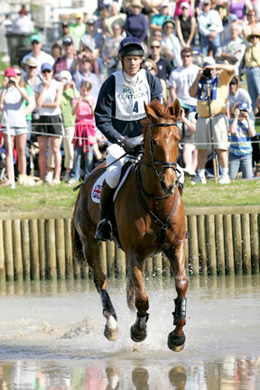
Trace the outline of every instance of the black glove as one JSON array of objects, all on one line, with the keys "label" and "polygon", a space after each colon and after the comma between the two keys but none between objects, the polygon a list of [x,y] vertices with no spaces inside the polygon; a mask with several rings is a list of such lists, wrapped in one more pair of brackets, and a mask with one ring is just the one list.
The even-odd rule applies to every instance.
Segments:
[{"label": "black glove", "polygon": [[130,141],[126,139],[124,139],[120,144],[121,147],[125,150],[127,154],[131,155],[136,156],[142,152],[143,150],[143,145],[141,144],[135,144]]}]

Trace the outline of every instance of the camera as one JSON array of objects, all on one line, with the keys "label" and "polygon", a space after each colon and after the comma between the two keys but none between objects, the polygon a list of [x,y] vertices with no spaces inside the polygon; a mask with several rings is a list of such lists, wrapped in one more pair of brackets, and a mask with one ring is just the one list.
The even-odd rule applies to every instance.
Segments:
[{"label": "camera", "polygon": [[245,112],[248,112],[245,110],[239,109],[239,115],[240,115],[244,116]]},{"label": "camera", "polygon": [[9,78],[9,84],[15,84],[13,80]]},{"label": "camera", "polygon": [[211,69],[207,68],[203,70],[203,77],[207,79],[211,79],[212,78],[211,75]]}]

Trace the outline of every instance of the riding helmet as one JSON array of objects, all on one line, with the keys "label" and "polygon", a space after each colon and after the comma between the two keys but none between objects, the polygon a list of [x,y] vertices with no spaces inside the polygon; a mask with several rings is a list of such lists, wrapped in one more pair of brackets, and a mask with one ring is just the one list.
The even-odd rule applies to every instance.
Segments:
[{"label": "riding helmet", "polygon": [[121,41],[118,52],[118,55],[120,59],[127,55],[131,55],[144,56],[144,50],[142,44],[140,40],[134,37],[127,37]]}]

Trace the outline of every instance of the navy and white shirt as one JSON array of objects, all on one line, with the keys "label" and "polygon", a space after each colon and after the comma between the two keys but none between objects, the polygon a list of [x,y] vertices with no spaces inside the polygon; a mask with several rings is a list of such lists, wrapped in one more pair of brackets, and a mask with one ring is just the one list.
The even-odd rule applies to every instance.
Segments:
[{"label": "navy and white shirt", "polygon": [[155,99],[161,100],[162,93],[162,89],[159,79],[142,68],[132,79],[122,70],[114,73],[103,83],[99,94],[95,112],[96,125],[111,143],[120,143],[125,138],[131,138],[136,137],[142,134],[142,127],[141,120],[145,118],[146,114],[144,108],[144,102],[148,104]]}]

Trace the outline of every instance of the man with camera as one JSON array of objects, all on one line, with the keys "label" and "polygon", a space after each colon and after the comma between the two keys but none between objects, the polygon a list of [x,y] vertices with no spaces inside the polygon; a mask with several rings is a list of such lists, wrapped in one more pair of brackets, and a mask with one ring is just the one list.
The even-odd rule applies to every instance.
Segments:
[{"label": "man with camera", "polygon": [[212,57],[205,57],[203,61],[203,68],[199,70],[195,80],[189,90],[190,95],[198,99],[196,109],[199,115],[196,126],[195,141],[198,151],[198,169],[197,174],[191,184],[199,183],[206,184],[205,171],[205,167],[207,160],[207,149],[213,146],[216,150],[223,173],[219,181],[220,184],[230,184],[230,179],[228,173],[228,122],[225,114],[228,94],[228,89],[229,83],[234,74],[235,68],[232,64],[216,64]]}]

